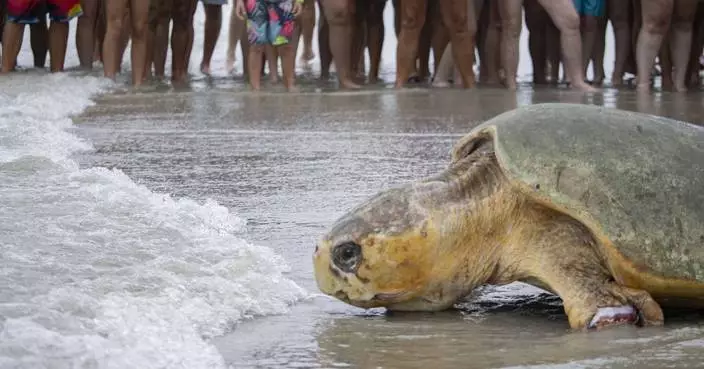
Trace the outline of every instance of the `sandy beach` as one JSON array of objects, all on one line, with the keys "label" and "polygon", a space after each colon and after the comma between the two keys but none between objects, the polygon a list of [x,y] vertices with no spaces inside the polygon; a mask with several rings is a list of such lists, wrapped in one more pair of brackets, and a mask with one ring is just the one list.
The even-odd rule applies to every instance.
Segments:
[{"label": "sandy beach", "polygon": [[[583,94],[560,87],[531,87],[524,29],[519,89],[515,92],[484,86],[472,90],[415,88],[392,90],[394,38],[387,37],[382,75],[386,83],[352,92],[336,90],[334,82],[315,80],[316,65],[300,68],[301,92],[288,94],[275,87],[254,95],[241,80],[224,74],[225,27],[213,61],[214,77],[208,78],[195,73],[203,33],[197,31],[191,66],[193,80],[187,87],[175,89],[164,83],[132,91],[124,74],[115,85],[93,73],[71,72],[55,75],[30,70],[0,79],[0,245],[3,279],[0,288],[0,368],[439,368],[697,368],[704,362],[704,326],[701,313],[674,314],[664,327],[641,329],[629,327],[590,334],[569,332],[560,300],[524,283],[484,288],[450,311],[434,314],[385,314],[382,309],[360,310],[319,294],[313,278],[311,260],[316,240],[336,218],[375,192],[436,173],[448,164],[451,145],[472,128],[498,114],[522,106],[544,102],[583,103],[659,115],[704,125],[703,92],[636,94],[633,90],[607,88],[597,94]],[[391,35],[392,8],[387,6],[387,35]],[[613,52],[607,52],[606,66],[613,64]],[[199,11],[195,29],[203,29]],[[74,53],[67,64],[77,65]]]}]

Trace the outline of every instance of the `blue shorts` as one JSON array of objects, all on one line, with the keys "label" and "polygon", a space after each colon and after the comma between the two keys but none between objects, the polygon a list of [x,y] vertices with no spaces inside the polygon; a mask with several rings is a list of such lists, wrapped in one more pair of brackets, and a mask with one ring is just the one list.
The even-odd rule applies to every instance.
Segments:
[{"label": "blue shorts", "polygon": [[[589,16],[599,17],[604,16],[605,12],[605,0],[573,0],[574,5],[578,14],[580,15]],[[624,1],[622,0],[614,0],[617,1]]]}]

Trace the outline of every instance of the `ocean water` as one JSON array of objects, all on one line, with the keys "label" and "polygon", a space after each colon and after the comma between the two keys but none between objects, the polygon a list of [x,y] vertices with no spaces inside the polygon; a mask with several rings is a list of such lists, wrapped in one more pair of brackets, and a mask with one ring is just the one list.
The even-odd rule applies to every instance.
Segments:
[{"label": "ocean water", "polygon": [[[90,98],[122,87],[97,76],[73,72],[51,75],[41,71],[31,70],[0,77],[0,266],[0,368],[225,368],[224,360],[209,340],[231,330],[240,322],[260,316],[285,313],[291,305],[309,294],[286,276],[289,268],[284,260],[269,248],[247,242],[245,219],[212,200],[196,201],[158,193],[136,183],[119,169],[79,166],[73,155],[94,149],[91,143],[72,132],[73,117],[95,103]],[[19,63],[26,65],[31,55],[23,54]],[[77,64],[74,54],[68,60],[69,66]]]}]

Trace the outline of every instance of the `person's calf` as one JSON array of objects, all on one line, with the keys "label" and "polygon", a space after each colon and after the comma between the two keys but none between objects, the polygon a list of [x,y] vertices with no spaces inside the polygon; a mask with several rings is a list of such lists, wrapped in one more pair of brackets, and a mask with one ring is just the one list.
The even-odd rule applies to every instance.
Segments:
[{"label": "person's calf", "polygon": [[222,2],[217,0],[205,0],[203,1],[206,19],[205,20],[203,56],[200,69],[203,74],[209,75],[211,72],[210,64],[215,47],[217,43],[222,23]]},{"label": "person's calf", "polygon": [[46,59],[49,47],[49,36],[48,29],[46,22],[42,21],[38,23],[30,25],[30,42],[34,60],[34,68],[44,68],[46,63]]},{"label": "person's calf", "polygon": [[51,72],[54,73],[63,71],[69,31],[69,26],[68,22],[52,21],[49,30],[49,44],[50,58]]},{"label": "person's calf", "polygon": [[264,64],[263,60],[264,56],[265,44],[251,44],[249,48],[248,63],[248,74],[250,85],[252,90],[256,91],[260,90],[261,86],[261,71]]},{"label": "person's calf", "polygon": [[312,41],[316,19],[316,14],[315,1],[309,0],[304,3],[303,12],[301,16],[302,32],[303,43],[304,49],[302,59],[307,62],[312,61],[315,57],[312,46]]},{"label": "person's calf", "polygon": [[276,47],[276,53],[281,56],[282,64],[283,80],[285,87],[288,91],[293,92],[297,91],[295,84],[295,49],[291,43],[282,45]]},{"label": "person's calf", "polygon": [[7,73],[13,71],[16,66],[16,60],[21,47],[24,29],[24,25],[9,21],[5,25],[3,30],[2,49],[2,73]]}]

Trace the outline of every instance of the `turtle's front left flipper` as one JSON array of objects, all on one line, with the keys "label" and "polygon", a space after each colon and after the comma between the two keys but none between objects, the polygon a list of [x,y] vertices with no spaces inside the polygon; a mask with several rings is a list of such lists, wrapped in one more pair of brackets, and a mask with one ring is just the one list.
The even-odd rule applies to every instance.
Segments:
[{"label": "turtle's front left flipper", "polygon": [[524,245],[517,245],[511,255],[522,255],[521,259],[514,261],[528,282],[535,280],[538,286],[542,285],[561,297],[571,328],[576,329],[599,329],[616,325],[630,324],[645,325],[661,325],[663,321],[663,313],[658,303],[645,291],[628,288],[616,283],[610,273],[597,242],[587,228],[567,216],[542,211],[531,216],[534,221],[531,227],[523,227],[524,232],[528,231],[533,234],[523,234],[522,240],[531,241]]}]

